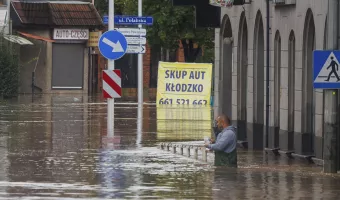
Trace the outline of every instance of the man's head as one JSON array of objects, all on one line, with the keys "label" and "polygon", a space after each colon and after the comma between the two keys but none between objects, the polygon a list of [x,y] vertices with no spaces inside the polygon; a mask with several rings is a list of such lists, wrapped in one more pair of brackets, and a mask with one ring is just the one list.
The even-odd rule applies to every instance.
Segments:
[{"label": "man's head", "polygon": [[332,60],[335,58],[331,57]]},{"label": "man's head", "polygon": [[230,125],[230,121],[229,117],[224,114],[218,116],[216,122],[217,120],[217,126],[220,128],[225,128],[229,126]]}]

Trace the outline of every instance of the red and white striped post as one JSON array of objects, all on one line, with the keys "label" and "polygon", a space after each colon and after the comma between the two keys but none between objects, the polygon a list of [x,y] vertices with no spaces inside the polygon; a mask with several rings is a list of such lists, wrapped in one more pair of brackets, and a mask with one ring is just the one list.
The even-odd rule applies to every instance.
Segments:
[{"label": "red and white striped post", "polygon": [[103,70],[103,94],[104,98],[108,99],[115,98],[121,98],[122,93],[121,84],[121,71],[119,70]]},{"label": "red and white striped post", "polygon": [[107,99],[108,104],[107,123],[107,129],[108,133],[107,136],[109,137],[113,137],[114,135],[114,98],[121,98],[122,93],[121,84],[121,71],[119,70],[110,69],[108,70],[103,70],[103,97]]}]

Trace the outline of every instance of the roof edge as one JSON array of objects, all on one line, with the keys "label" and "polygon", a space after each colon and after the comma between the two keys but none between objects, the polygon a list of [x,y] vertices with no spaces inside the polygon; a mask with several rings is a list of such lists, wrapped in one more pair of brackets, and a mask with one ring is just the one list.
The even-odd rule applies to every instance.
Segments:
[{"label": "roof edge", "polygon": [[86,2],[76,1],[46,1],[47,3],[54,4],[84,4],[82,5],[92,4],[90,2]]},{"label": "roof edge", "polygon": [[28,3],[33,3],[31,4],[35,3],[40,4],[46,3],[57,4],[84,4],[82,5],[92,4],[91,2],[75,1],[47,1],[49,0],[43,1],[26,1],[16,0],[12,0],[11,3],[13,2]]}]

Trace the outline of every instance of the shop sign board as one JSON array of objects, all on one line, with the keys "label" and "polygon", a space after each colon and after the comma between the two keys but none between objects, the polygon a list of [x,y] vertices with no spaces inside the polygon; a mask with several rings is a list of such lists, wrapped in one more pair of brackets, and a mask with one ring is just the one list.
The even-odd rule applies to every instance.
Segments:
[{"label": "shop sign board", "polygon": [[53,39],[60,40],[88,40],[89,38],[89,29],[79,29],[75,28],[71,29],[63,29],[55,28],[53,34]]}]

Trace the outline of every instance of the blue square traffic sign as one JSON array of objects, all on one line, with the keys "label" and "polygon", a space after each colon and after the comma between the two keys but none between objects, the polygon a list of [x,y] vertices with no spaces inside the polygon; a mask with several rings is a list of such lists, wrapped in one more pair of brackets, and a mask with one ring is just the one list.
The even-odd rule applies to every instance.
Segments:
[{"label": "blue square traffic sign", "polygon": [[313,73],[314,71],[313,78],[314,82],[313,85],[315,89],[340,89],[340,75],[339,71],[340,65],[339,61],[340,59],[340,51],[322,50],[315,50],[313,53]]}]

